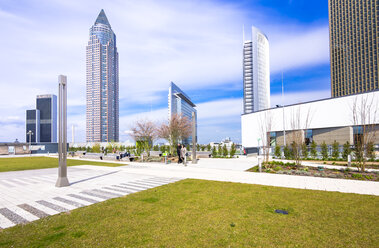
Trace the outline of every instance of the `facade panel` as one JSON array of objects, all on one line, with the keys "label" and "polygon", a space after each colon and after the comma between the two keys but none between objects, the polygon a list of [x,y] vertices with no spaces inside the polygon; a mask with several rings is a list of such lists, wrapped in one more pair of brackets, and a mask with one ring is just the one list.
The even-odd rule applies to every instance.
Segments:
[{"label": "facade panel", "polygon": [[379,57],[378,49],[379,43],[379,1],[375,0],[329,0],[329,23],[330,45],[331,83],[331,93],[332,97],[336,97],[355,94],[362,93],[379,89],[379,67],[378,63]]}]

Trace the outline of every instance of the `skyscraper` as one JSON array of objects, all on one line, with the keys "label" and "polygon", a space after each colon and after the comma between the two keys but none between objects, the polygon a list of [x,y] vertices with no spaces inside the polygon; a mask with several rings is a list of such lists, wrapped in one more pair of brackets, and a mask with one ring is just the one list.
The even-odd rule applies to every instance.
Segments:
[{"label": "skyscraper", "polygon": [[47,94],[45,95],[37,95],[36,100],[36,109],[26,111],[26,141],[29,142],[29,137],[28,132],[32,130],[31,141],[32,142],[40,143],[38,142],[57,143],[57,96],[52,94]]},{"label": "skyscraper", "polygon": [[244,114],[250,113],[269,108],[270,106],[270,80],[269,57],[269,43],[265,34],[255,27],[253,25],[252,30],[252,39],[250,40],[244,41],[243,48],[243,71],[244,93]]},{"label": "skyscraper", "polygon": [[335,97],[365,92],[379,89],[379,67],[378,63],[379,57],[378,49],[379,43],[379,1],[375,0],[329,0],[329,21],[330,43],[331,82],[332,97]]},{"label": "skyscraper", "polygon": [[94,24],[90,29],[89,36],[89,41],[86,50],[86,128],[86,138],[87,142],[102,142],[119,141],[119,83],[118,60],[118,55],[116,43],[116,36],[113,31],[103,10],[101,10]]},{"label": "skyscraper", "polygon": [[[38,109],[34,109],[30,110],[26,110],[26,142],[29,143],[36,143],[40,142],[40,113]],[[30,131],[30,135],[29,133]],[[30,137],[30,141],[29,139]]]},{"label": "skyscraper", "polygon": [[[185,94],[177,85],[172,82],[170,84],[168,96],[168,116],[170,121],[171,117],[175,114],[178,114],[187,117],[192,123],[192,112],[196,113],[195,114],[196,122],[197,120],[197,112],[195,108],[196,106],[191,100],[188,95]],[[192,136],[191,136],[185,140],[181,141],[185,144],[191,144],[192,142]]]}]

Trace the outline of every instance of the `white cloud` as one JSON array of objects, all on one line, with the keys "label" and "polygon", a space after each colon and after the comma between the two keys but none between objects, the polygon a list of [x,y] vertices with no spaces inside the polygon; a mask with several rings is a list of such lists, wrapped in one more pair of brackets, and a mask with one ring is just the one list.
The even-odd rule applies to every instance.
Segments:
[{"label": "white cloud", "polygon": [[274,107],[277,105],[287,105],[300,103],[329,98],[331,97],[331,93],[330,90],[313,90],[311,91],[305,91],[293,92],[285,93],[283,99],[281,94],[275,94],[271,95],[271,106]]},{"label": "white cloud", "polygon": [[[72,0],[30,0],[11,11],[6,11],[0,6],[0,27],[2,34],[0,41],[0,52],[5,59],[0,60],[0,117],[18,116],[20,120],[24,119],[26,109],[35,107],[35,95],[49,93],[57,94],[57,78],[60,73],[68,76],[68,107],[85,107],[85,47],[88,40],[88,30],[95,20],[101,8],[104,8],[113,29],[116,33],[120,58],[120,100],[124,103],[123,107],[133,109],[134,105],[145,105],[147,111],[151,105],[160,106],[168,100],[162,96],[162,91],[167,91],[169,81],[178,82],[181,87],[190,90],[205,90],[210,87],[221,87],[228,84],[242,82],[241,49],[242,37],[241,30],[242,24],[262,26],[269,37],[271,49],[271,68],[274,73],[282,69],[286,70],[328,62],[325,49],[328,45],[325,27],[301,26],[288,23],[270,23],[263,13],[248,12],[237,5],[196,0],[172,1],[167,0],[157,1],[148,0],[138,1],[114,1],[100,2],[89,0],[80,1]],[[198,104],[200,119],[223,134],[228,133],[225,122],[233,122],[235,127],[239,127],[239,117],[242,107],[235,99],[222,101]],[[69,125],[76,124],[76,140],[85,141],[85,112],[81,114],[69,113]],[[0,141],[11,140],[15,137],[24,140],[23,128],[0,124],[2,130],[13,129],[2,133]],[[138,115],[120,116],[120,135],[125,138],[123,131],[127,130],[127,123]],[[166,118],[167,110],[160,109],[145,113],[154,118]],[[204,132],[204,138],[211,139],[213,132]]]}]

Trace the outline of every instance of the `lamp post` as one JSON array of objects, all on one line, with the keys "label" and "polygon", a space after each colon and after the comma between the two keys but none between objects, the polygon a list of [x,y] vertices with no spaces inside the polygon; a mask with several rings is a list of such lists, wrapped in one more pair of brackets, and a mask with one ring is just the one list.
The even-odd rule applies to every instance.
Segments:
[{"label": "lamp post", "polygon": [[31,155],[31,137],[33,134],[33,133],[30,129],[27,133],[29,136],[29,149]]},{"label": "lamp post", "polygon": [[58,103],[59,101],[58,108],[59,108],[58,113],[58,125],[59,129],[58,146],[59,160],[58,177],[55,187],[62,187],[69,186],[69,182],[67,178],[67,77],[60,74],[58,78],[59,84],[59,96]]}]

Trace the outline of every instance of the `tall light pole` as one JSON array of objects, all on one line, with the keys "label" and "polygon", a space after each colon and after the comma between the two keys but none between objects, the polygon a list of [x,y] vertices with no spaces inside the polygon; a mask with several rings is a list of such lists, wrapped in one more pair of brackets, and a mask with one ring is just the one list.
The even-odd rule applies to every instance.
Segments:
[{"label": "tall light pole", "polygon": [[195,112],[192,112],[192,164],[197,164],[196,151],[197,136],[196,131],[196,117]]},{"label": "tall light pole", "polygon": [[284,142],[284,146],[286,146],[286,140],[285,125],[285,121],[284,106],[284,93],[283,78],[283,71],[282,73],[282,102],[283,118],[283,130]]},{"label": "tall light pole", "polygon": [[33,134],[33,133],[30,129],[27,133],[29,136],[29,149],[31,155],[31,137]]},{"label": "tall light pole", "polygon": [[58,146],[59,160],[58,177],[55,187],[62,187],[69,186],[69,182],[67,178],[67,77],[60,74],[58,78],[59,84],[59,90],[58,109],[59,107],[58,114],[58,125],[59,129]]}]

